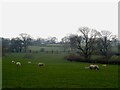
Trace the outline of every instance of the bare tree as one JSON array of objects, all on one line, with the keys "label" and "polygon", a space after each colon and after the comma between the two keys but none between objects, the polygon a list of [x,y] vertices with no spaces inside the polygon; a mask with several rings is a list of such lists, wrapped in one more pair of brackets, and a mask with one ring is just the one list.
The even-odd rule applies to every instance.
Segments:
[{"label": "bare tree", "polygon": [[49,44],[53,44],[57,43],[57,38],[55,37],[49,37],[46,39],[46,43]]},{"label": "bare tree", "polygon": [[118,44],[118,50],[120,56],[120,41]]},{"label": "bare tree", "polygon": [[109,31],[103,30],[105,31],[101,31],[100,36],[100,42],[98,43],[99,45],[98,44],[101,54],[102,52],[102,56],[103,54],[106,58],[108,60],[111,55],[110,56],[111,50],[112,40],[116,38],[114,37],[116,36],[112,35],[113,34]]},{"label": "bare tree", "polygon": [[6,38],[1,38],[2,44],[2,56],[5,56],[5,53],[8,52],[10,44],[10,39],[8,38],[4,39]]},{"label": "bare tree", "polygon": [[88,28],[89,27],[82,27],[78,29],[80,30],[79,31],[81,34],[82,35],[78,36],[77,40],[78,44],[78,48],[82,53],[84,55],[85,59],[90,59],[90,57],[94,49],[94,44],[96,40],[97,36],[98,38],[99,32],[97,30]]},{"label": "bare tree", "polygon": [[17,38],[12,38],[11,40],[11,44],[9,49],[11,50],[9,51],[16,52],[21,52],[22,50],[22,40],[20,38],[16,37]]},{"label": "bare tree", "polygon": [[77,47],[77,43],[76,38],[78,38],[78,35],[72,34],[69,36],[70,47],[73,52],[75,50],[76,52]]},{"label": "bare tree", "polygon": [[35,40],[33,38],[33,43],[31,44],[39,46],[45,45],[45,39],[40,37]]},{"label": "bare tree", "polygon": [[25,33],[21,33],[20,35],[21,37],[24,50],[26,53],[29,43],[30,45],[31,37],[31,36]]},{"label": "bare tree", "polygon": [[64,49],[65,52],[70,46],[69,42],[70,44],[69,37],[67,36],[63,37],[61,40],[61,44]]}]

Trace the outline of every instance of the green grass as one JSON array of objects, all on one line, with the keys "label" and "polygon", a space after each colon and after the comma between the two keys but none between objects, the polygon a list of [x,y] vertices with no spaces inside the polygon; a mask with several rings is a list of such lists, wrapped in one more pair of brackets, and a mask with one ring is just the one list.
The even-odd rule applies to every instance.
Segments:
[{"label": "green grass", "polygon": [[[103,67],[102,64],[98,64],[100,68],[100,70],[99,71],[86,69],[83,67],[89,66],[89,63],[74,62],[70,62],[63,59],[63,56],[66,54],[43,54],[45,53],[32,54],[33,56],[31,65],[26,62],[30,59],[24,58],[23,58],[25,54],[23,53],[19,53],[17,54],[9,54],[5,57],[3,57],[2,65],[3,71],[2,75],[3,74],[2,78],[3,80],[2,82],[3,88],[15,88],[19,87],[26,88],[117,88],[118,86],[118,66],[116,65],[107,65],[107,67]],[[11,63],[12,60],[19,61],[22,63],[22,67],[18,68],[17,68],[15,64]],[[45,67],[38,67],[37,64],[39,61],[45,63]]]},{"label": "green grass", "polygon": [[2,89],[2,58],[0,56],[0,89]]}]

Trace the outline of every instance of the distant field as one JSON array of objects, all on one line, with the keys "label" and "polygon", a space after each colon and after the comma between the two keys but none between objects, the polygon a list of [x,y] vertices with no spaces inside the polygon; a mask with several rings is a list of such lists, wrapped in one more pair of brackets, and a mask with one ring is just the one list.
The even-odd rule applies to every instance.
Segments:
[{"label": "distant field", "polygon": [[112,48],[113,53],[114,52],[118,52],[118,47],[114,46]]},{"label": "distant field", "polygon": [[[53,51],[51,50],[56,51],[64,51],[64,49],[61,45],[60,47],[60,44],[50,44],[46,46],[29,46],[28,48],[32,50],[33,51],[40,51],[43,47],[45,51]],[[114,52],[118,52],[118,47],[114,46],[112,48],[113,53]]]},{"label": "distant field", "polygon": [[33,51],[40,51],[43,47],[45,51],[50,51],[54,50],[55,51],[63,51],[63,48],[61,47],[56,47],[58,46],[54,47],[51,46],[47,47],[35,46],[29,46],[28,48],[32,50]]},{"label": "distant field", "polygon": [[[13,54],[9,54],[5,57],[3,57],[3,61],[2,65],[3,71],[3,78],[2,76],[3,82],[3,88],[44,88],[117,88],[118,86],[118,66],[116,65],[107,65],[107,67],[103,67],[102,64],[98,64],[100,68],[100,70],[98,71],[86,69],[83,67],[89,66],[89,63],[74,62],[70,62],[63,59],[63,56],[66,54],[46,54],[42,53],[32,54],[28,54],[33,57],[31,59],[23,58],[25,57],[25,53],[15,53]],[[22,63],[22,67],[18,68],[17,68],[15,64],[11,63],[12,60],[19,61]],[[45,67],[38,67],[37,64],[39,61],[45,63]],[[27,64],[28,60],[31,60],[32,62],[31,64]]]}]

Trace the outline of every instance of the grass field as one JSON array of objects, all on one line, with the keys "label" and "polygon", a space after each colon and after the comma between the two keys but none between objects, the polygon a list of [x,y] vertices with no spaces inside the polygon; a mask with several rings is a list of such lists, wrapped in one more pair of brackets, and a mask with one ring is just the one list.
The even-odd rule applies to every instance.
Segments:
[{"label": "grass field", "polygon": [[54,47],[51,46],[47,47],[35,46],[29,46],[29,50],[30,49],[33,51],[40,51],[43,47],[45,51],[53,51],[51,50],[58,51],[63,51],[63,48],[61,47],[56,47],[58,46]]},{"label": "grass field", "polygon": [[0,89],[2,89],[2,58],[0,56]]},{"label": "grass field", "polygon": [[[89,63],[74,62],[70,62],[63,59],[63,56],[66,54],[46,54],[42,53],[32,54],[30,54],[34,57],[31,59],[32,63],[30,64],[27,63],[29,59],[23,57],[26,55],[23,53],[15,53],[13,54],[8,54],[7,56],[3,57],[2,66],[2,71],[3,69],[2,76],[2,84],[3,88],[20,88],[18,87],[25,88],[117,88],[118,86],[118,66],[116,65],[107,65],[107,67],[103,67],[102,64],[98,64],[100,68],[100,70],[91,70],[83,68],[90,65],[89,64]],[[15,64],[11,63],[12,60],[19,61],[22,63],[22,66],[18,68]],[[38,67],[37,64],[39,61],[45,63],[45,67]]]}]

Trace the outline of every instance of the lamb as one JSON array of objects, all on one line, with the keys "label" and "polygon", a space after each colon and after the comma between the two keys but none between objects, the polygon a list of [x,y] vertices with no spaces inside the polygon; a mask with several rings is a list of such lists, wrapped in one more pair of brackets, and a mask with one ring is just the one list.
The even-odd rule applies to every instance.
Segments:
[{"label": "lamb", "polygon": [[21,64],[20,62],[16,62],[16,66],[18,67],[22,65]]},{"label": "lamb", "polygon": [[94,64],[93,64],[89,66],[90,69],[93,70],[91,69],[95,70],[99,70],[99,66]]},{"label": "lamb", "polygon": [[15,61],[12,61],[12,63],[15,63]]},{"label": "lamb", "polygon": [[38,65],[39,67],[44,66],[46,65],[44,63],[40,63],[39,61]]},{"label": "lamb", "polygon": [[31,62],[32,61],[28,61],[29,65]]}]

